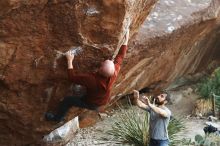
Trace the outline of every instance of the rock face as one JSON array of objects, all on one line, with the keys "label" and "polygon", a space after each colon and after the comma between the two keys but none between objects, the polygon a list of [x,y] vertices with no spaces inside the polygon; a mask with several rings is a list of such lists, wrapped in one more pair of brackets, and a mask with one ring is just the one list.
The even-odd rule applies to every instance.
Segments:
[{"label": "rock face", "polygon": [[130,51],[127,55],[121,73],[112,95],[122,95],[132,91],[134,88],[139,89],[146,87],[150,89],[164,89],[173,81],[185,75],[193,74],[203,69],[214,59],[220,58],[219,51],[220,53],[220,44],[219,40],[220,36],[220,0],[203,0],[201,1],[197,0],[193,1],[185,0],[165,0],[167,1],[160,0],[151,12],[139,30],[136,36],[132,40],[129,45]]},{"label": "rock face", "polygon": [[[220,18],[219,12],[220,8],[220,4],[219,0],[160,0],[152,11],[149,17],[145,19],[152,6],[156,3],[156,0],[141,0],[137,1],[131,0],[89,0],[32,0],[28,1],[24,0],[1,0],[0,5],[0,99],[0,145],[15,145],[35,144],[45,134],[60,126],[53,123],[45,122],[43,118],[44,112],[57,106],[57,104],[64,96],[71,95],[74,87],[68,80],[66,74],[66,63],[62,53],[66,52],[71,46],[82,47],[82,53],[75,58],[74,66],[77,71],[95,71],[103,60],[111,57],[117,52],[116,49],[120,44],[124,34],[124,28],[128,25],[128,16],[131,21],[131,34],[138,30],[139,26],[145,21],[135,36],[129,43],[129,50],[121,70],[120,74],[112,92],[112,97],[124,95],[129,93],[134,89],[141,89],[145,87],[154,88],[164,88],[175,79],[188,74],[192,74],[206,67],[213,58],[213,53],[215,58],[219,58]],[[73,107],[71,117],[83,112]]]},{"label": "rock face", "polygon": [[[131,22],[131,33],[135,32],[144,21],[152,7],[158,0],[142,0],[138,1],[130,0],[40,0],[1,0],[0,3],[0,95],[0,145],[23,145],[36,143],[44,134],[48,133],[58,126],[53,123],[45,122],[43,118],[45,110],[52,110],[63,97],[72,94],[73,85],[68,81],[66,71],[66,61],[62,54],[68,50],[73,46],[82,48],[82,53],[75,58],[74,66],[77,71],[93,71],[97,69],[101,61],[113,56],[125,33],[125,28],[128,24],[129,19]],[[71,117],[82,111],[75,108]]]}]

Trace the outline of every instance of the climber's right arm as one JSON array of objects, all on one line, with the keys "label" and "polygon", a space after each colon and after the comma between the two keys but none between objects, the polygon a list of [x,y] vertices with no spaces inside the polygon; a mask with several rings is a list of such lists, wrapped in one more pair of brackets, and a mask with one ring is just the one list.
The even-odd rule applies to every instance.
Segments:
[{"label": "climber's right arm", "polygon": [[129,29],[128,29],[125,36],[125,40],[120,48],[119,52],[118,53],[115,58],[114,62],[115,66],[115,74],[117,77],[119,70],[120,72],[120,68],[124,58],[126,54],[128,48],[127,47],[128,42],[129,38]]},{"label": "climber's right arm", "polygon": [[96,82],[95,78],[92,74],[88,73],[82,73],[76,74],[74,71],[72,61],[73,63],[74,58],[74,54],[71,53],[71,51],[67,52],[66,54],[68,69],[68,76],[70,80],[76,84],[84,85],[85,86],[89,88],[96,87]]},{"label": "climber's right arm", "polygon": [[74,54],[70,52],[72,51],[68,51],[66,54],[67,61],[68,69],[73,69],[73,67],[72,63],[74,59]]}]

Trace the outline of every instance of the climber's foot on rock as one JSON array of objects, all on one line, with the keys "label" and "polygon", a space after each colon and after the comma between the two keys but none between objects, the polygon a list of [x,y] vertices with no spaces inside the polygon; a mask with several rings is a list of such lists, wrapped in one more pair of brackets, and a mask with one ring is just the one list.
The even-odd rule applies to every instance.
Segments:
[{"label": "climber's foot on rock", "polygon": [[58,119],[55,114],[51,113],[52,112],[49,112],[45,113],[45,119],[48,121],[52,121],[61,122],[62,120],[63,119]]}]

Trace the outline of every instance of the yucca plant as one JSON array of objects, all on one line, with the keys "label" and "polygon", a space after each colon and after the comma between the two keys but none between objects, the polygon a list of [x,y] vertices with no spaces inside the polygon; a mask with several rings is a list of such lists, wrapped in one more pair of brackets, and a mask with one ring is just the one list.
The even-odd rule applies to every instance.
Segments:
[{"label": "yucca plant", "polygon": [[[112,137],[111,141],[115,141],[116,143],[123,144],[127,143],[127,144],[139,146],[148,146],[149,142],[149,114],[145,111],[141,110],[136,107],[130,107],[132,108],[126,110],[122,109],[122,115],[120,115],[119,119],[112,125],[112,129],[108,131],[107,132],[108,135]],[[183,129],[183,124],[181,120],[173,119],[170,122],[168,127],[169,135],[172,145],[176,145],[174,140],[175,134]]]},{"label": "yucca plant", "polygon": [[177,146],[175,145],[179,142],[175,139],[176,134],[185,128],[184,125],[183,121],[185,121],[181,118],[179,119],[173,118],[172,118],[169,123],[168,128],[168,132],[170,140],[170,145],[173,146]]},{"label": "yucca plant", "polygon": [[148,141],[149,117],[147,113],[141,114],[138,113],[132,108],[128,109],[122,109],[122,113],[120,116],[118,121],[114,121],[116,122],[112,125],[112,129],[106,133],[113,136],[113,140],[119,143],[128,143],[143,146],[148,144]]}]

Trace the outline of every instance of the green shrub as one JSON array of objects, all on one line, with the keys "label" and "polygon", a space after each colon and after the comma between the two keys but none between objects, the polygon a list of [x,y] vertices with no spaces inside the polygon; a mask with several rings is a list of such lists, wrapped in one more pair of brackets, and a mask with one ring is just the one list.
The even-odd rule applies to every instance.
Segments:
[{"label": "green shrub", "polygon": [[207,99],[209,99],[212,95],[213,93],[217,95],[220,95],[220,67],[216,69],[210,77],[205,77],[198,85],[198,92],[202,98]]},{"label": "green shrub", "polygon": [[220,93],[220,67],[216,69],[210,77],[205,77],[198,85],[198,92],[201,97],[201,98],[205,99],[209,99],[213,96],[215,96],[215,103],[218,110],[219,112],[220,110],[220,95],[219,97]]},{"label": "green shrub", "polygon": [[198,135],[196,135],[194,139],[194,141],[193,141],[190,139],[186,140],[188,139],[183,139],[178,143],[182,146],[219,146],[220,144],[220,142],[219,135],[213,134],[209,134],[204,136]]},{"label": "green shrub", "polygon": [[[119,120],[115,122],[112,126],[112,129],[107,132],[109,136],[113,137],[112,141],[116,141],[118,143],[125,144],[125,143],[133,145],[142,146],[148,146],[149,142],[149,116],[148,112],[144,111],[141,113],[139,109],[135,108],[132,107],[132,108],[124,110],[123,108],[122,113],[122,114],[119,118]],[[171,142],[171,143],[175,145],[174,136],[175,134],[183,129],[183,124],[181,120],[172,119],[170,122],[168,127],[169,135]]]},{"label": "green shrub", "polygon": [[220,96],[219,95],[215,95],[216,105],[216,106],[220,111]]}]

